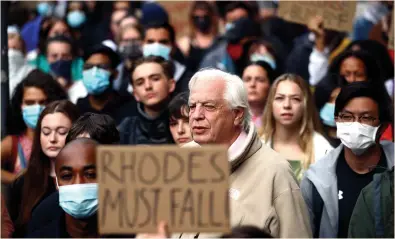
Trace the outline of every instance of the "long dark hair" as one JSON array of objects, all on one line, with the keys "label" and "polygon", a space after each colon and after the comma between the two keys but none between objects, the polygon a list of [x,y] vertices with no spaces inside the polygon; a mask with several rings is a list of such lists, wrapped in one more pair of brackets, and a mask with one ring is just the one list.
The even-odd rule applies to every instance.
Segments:
[{"label": "long dark hair", "polygon": [[19,214],[17,221],[17,225],[23,227],[30,219],[32,210],[35,206],[42,198],[47,191],[48,185],[49,185],[48,178],[50,174],[50,159],[46,156],[42,150],[40,139],[41,131],[41,126],[42,120],[46,115],[56,113],[61,113],[68,117],[72,123],[78,118],[80,114],[78,108],[73,104],[67,100],[51,102],[43,111],[40,115],[35,131],[31,155],[28,168],[24,174],[24,182],[22,194],[22,199]]},{"label": "long dark hair", "polygon": [[23,99],[24,90],[29,87],[35,87],[41,89],[47,97],[47,102],[45,103],[50,103],[56,100],[68,99],[68,96],[59,83],[53,79],[50,75],[43,72],[37,69],[35,69],[28,74],[24,80],[17,85],[14,91],[13,95],[11,99],[11,104],[9,108],[9,114],[7,114],[7,130],[8,134],[19,135],[25,131],[27,127],[23,120],[21,107]]}]

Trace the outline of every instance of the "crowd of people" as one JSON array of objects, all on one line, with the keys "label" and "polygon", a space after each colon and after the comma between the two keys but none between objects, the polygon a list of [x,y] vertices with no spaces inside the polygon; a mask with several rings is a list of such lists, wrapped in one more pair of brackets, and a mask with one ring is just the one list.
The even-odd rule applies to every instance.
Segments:
[{"label": "crowd of people", "polygon": [[177,145],[181,147],[197,147],[214,144],[225,145],[228,149],[230,176],[230,213],[231,233],[218,236],[225,238],[318,237],[342,238],[353,237],[394,237],[394,114],[394,46],[388,46],[393,10],[393,1],[358,2],[352,29],[348,32],[325,29],[323,16],[313,16],[305,25],[284,21],[277,13],[282,1],[196,1],[190,3],[188,35],[178,35],[170,20],[177,12],[168,12],[158,3],[150,1],[38,1],[32,9],[17,1],[10,3],[7,22],[9,79],[10,98],[8,108],[6,123],[7,136],[1,140],[2,223],[1,237],[136,237],[140,238],[197,237],[211,236],[199,232],[175,234],[166,222],[159,223],[157,234],[117,235],[100,235],[97,222],[98,190],[96,167],[96,146],[101,145]]}]

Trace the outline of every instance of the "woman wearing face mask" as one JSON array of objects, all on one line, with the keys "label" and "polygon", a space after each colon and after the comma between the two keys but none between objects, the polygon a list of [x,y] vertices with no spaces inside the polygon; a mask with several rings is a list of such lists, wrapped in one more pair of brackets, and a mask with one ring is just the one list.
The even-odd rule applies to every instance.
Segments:
[{"label": "woman wearing face mask", "polygon": [[132,90],[130,83],[129,71],[131,70],[133,63],[143,55],[142,50],[142,39],[143,31],[140,25],[133,24],[127,24],[121,28],[118,36],[117,37],[117,42],[119,42],[118,52],[122,60],[121,64],[118,65],[117,70],[119,73],[113,84],[114,89],[121,95],[126,95],[130,96],[130,93]]},{"label": "woman wearing face mask", "polygon": [[271,87],[262,120],[262,127],[260,131],[261,139],[269,146],[287,158],[292,167],[297,179],[300,181],[304,171],[308,169],[310,165],[324,156],[329,151],[333,149],[327,140],[319,133],[321,127],[309,88],[306,82],[299,76],[292,74],[284,74],[277,78]]},{"label": "woman wearing face mask", "polygon": [[10,189],[10,214],[11,218],[14,222],[16,229],[13,237],[23,237],[25,232],[25,227],[30,219],[31,213],[36,205],[50,194],[56,191],[56,187],[54,165],[54,160],[59,152],[64,147],[67,134],[73,123],[79,116],[78,108],[70,102],[66,100],[52,102],[44,109],[38,121],[34,137],[30,163],[28,169],[20,176],[16,180],[12,185]]},{"label": "woman wearing face mask", "polygon": [[[15,27],[8,27],[7,31],[8,37],[8,53],[9,75],[9,92],[13,92],[17,84],[18,84],[35,68],[27,63],[25,59],[25,45],[23,40],[20,34],[18,29]],[[10,96],[11,98],[11,93]]]},{"label": "woman wearing face mask", "polygon": [[197,70],[197,68],[205,55],[208,52],[214,47],[217,41],[218,29],[218,22],[216,9],[214,5],[208,2],[204,1],[197,1],[192,4],[190,15],[189,13],[190,28],[191,30],[190,36],[186,36],[180,39],[177,43],[181,51],[186,57],[186,66],[193,71]]},{"label": "woman wearing face mask", "polygon": [[189,125],[189,109],[188,104],[189,92],[182,92],[175,96],[170,102],[168,106],[169,114],[169,127],[174,141],[177,145],[181,146],[193,140],[191,132]]},{"label": "woman wearing face mask", "polygon": [[82,55],[84,54],[83,50],[87,49],[93,45],[95,45],[103,41],[108,38],[108,30],[105,26],[105,18],[103,21],[103,14],[100,9],[104,3],[97,2],[93,8],[88,7],[88,1],[68,1],[66,9],[66,19],[68,24],[71,28],[73,37],[76,41],[78,43],[77,48],[82,50],[78,53]]},{"label": "woman wearing face mask", "polygon": [[[317,107],[320,113],[320,117],[326,127],[328,136],[333,139],[332,145],[336,147],[339,143],[339,141],[333,138],[335,130],[334,129],[335,125],[334,112],[335,107],[334,102],[336,98],[336,89],[353,82],[360,81],[372,81],[374,87],[381,88],[385,92],[386,92],[384,83],[385,75],[376,61],[371,55],[362,50],[356,51],[349,50],[342,53],[334,59],[329,68],[327,75],[319,83],[316,87],[314,94]],[[387,93],[386,97],[390,100],[390,97]],[[392,135],[390,135],[388,139],[392,140]]]},{"label": "woman wearing face mask", "polygon": [[281,59],[278,59],[276,52],[272,44],[264,40],[257,40],[251,42],[249,47],[248,48],[248,53],[247,57],[249,61],[253,62],[260,61],[258,60],[268,63],[273,70],[276,74],[280,73],[282,68],[281,63]]},{"label": "woman wearing face mask", "polygon": [[34,130],[36,127],[39,116],[46,104],[56,100],[67,99],[67,95],[58,83],[50,76],[38,70],[33,70],[15,89],[11,102],[9,116],[7,120],[7,130],[9,135],[2,140],[1,145],[1,152],[2,172],[1,176],[2,182],[7,184],[11,183],[19,172],[27,167],[29,162],[34,134]]},{"label": "woman wearing face mask", "polygon": [[29,53],[27,57],[30,64],[43,71],[47,73],[51,71],[51,62],[49,62],[46,55],[47,49],[48,40],[57,37],[64,37],[70,39],[72,46],[72,52],[71,71],[70,76],[73,81],[79,81],[82,77],[83,63],[84,65],[83,59],[79,55],[80,50],[76,45],[74,40],[72,37],[71,29],[68,25],[65,20],[57,18],[51,18],[49,23],[47,27],[41,29],[40,34],[39,48],[33,52]]},{"label": "woman wearing face mask", "polygon": [[262,125],[262,117],[271,84],[276,77],[273,69],[270,64],[261,60],[256,61],[248,63],[246,67],[243,72],[242,78],[247,92],[248,100],[252,113],[252,119],[255,125],[259,129]]}]

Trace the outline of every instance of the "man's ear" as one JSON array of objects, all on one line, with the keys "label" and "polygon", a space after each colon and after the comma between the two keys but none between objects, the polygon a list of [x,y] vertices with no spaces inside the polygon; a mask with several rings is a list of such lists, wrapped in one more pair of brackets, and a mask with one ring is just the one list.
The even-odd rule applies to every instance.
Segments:
[{"label": "man's ear", "polygon": [[234,109],[235,116],[234,125],[237,126],[241,126],[242,124],[242,123],[244,116],[244,109],[242,108],[236,108],[238,109]]},{"label": "man's ear", "polygon": [[173,93],[175,89],[176,85],[176,81],[173,79],[169,79],[168,82],[169,90],[169,94]]}]

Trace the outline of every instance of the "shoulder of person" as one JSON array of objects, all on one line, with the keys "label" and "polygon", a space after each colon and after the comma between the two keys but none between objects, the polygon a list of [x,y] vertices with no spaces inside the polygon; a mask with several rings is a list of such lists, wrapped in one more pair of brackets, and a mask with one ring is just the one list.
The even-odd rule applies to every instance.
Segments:
[{"label": "shoulder of person", "polygon": [[59,218],[60,218],[63,213],[62,209],[59,205],[59,194],[58,192],[54,192],[44,199],[33,209],[31,219],[28,225],[28,231],[33,232],[45,227],[53,221],[58,219]]},{"label": "shoulder of person", "polygon": [[185,55],[189,55],[190,45],[191,41],[190,37],[186,36],[184,36],[180,38],[177,42],[177,44],[179,48],[182,52]]},{"label": "shoulder of person", "polygon": [[249,166],[247,168],[255,169],[258,174],[266,176],[265,178],[271,177],[273,178],[278,176],[283,178],[285,174],[291,177],[285,177],[291,179],[293,174],[291,167],[287,160],[281,155],[277,152],[272,149],[268,146],[264,144],[262,144],[261,148],[248,159],[243,163]]},{"label": "shoulder of person", "polygon": [[189,142],[183,145],[181,148],[186,148],[197,147],[201,147],[199,144],[194,141],[190,141],[192,142]]},{"label": "shoulder of person", "polygon": [[334,147],[330,146],[330,144],[328,140],[321,134],[317,132],[314,132],[313,135],[313,139],[314,143],[321,144],[326,145],[324,146],[329,146],[333,148]]}]

